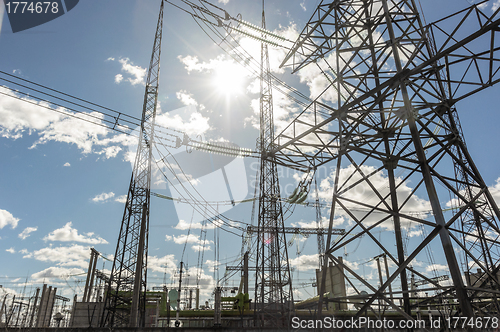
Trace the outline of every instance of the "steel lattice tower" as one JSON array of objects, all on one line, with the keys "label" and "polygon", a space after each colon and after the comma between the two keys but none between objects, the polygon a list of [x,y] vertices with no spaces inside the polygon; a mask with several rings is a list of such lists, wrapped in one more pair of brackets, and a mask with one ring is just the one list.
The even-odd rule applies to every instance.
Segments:
[{"label": "steel lattice tower", "polygon": [[105,301],[105,311],[100,325],[114,327],[143,326],[144,322],[147,269],[148,237],[150,198],[151,170],[152,152],[157,104],[163,19],[164,2],[162,1],[155,36],[153,49],[146,82],[139,141],[122,221]]},{"label": "steel lattice tower", "polygon": [[[271,153],[278,164],[306,170],[333,162],[336,166],[332,184],[332,202],[322,281],[329,261],[342,266],[346,275],[369,291],[356,317],[368,310],[374,312],[372,303],[399,312],[405,319],[412,319],[412,310],[431,303],[440,309],[449,309],[451,315],[471,316],[480,315],[499,315],[497,299],[500,284],[498,280],[500,249],[499,209],[467,150],[455,106],[459,101],[500,81],[500,49],[497,45],[500,19],[499,9],[490,15],[475,5],[429,25],[424,25],[414,0],[336,0],[320,3],[283,63],[292,66],[294,73],[313,65],[329,83],[323,93],[276,138]],[[390,273],[380,285],[372,285],[352,268],[336,258],[334,253],[364,235],[363,250],[385,254],[392,267]],[[427,276],[425,268],[418,264],[426,250],[444,258],[451,277],[450,285],[441,284]],[[431,285],[427,290],[436,294],[430,298],[410,298],[409,277],[412,273]],[[333,243],[331,231],[335,218],[350,218],[355,225],[338,241]],[[440,205],[450,198],[455,208],[448,212]],[[419,230],[419,241],[411,240],[411,230]],[[374,235],[375,231],[382,228],[390,231],[382,236]],[[325,286],[323,282],[319,310],[321,314]],[[413,213],[415,206],[421,206],[422,213]],[[328,301],[345,302],[345,297]],[[360,291],[351,283],[356,296]],[[424,212],[424,205],[431,212]]]},{"label": "steel lattice tower", "polygon": [[[293,297],[284,226],[282,206],[280,199],[280,193],[277,166],[271,153],[274,137],[273,102],[268,48],[266,43],[261,43],[260,118],[260,135],[258,148],[261,152],[258,222],[255,300],[256,324],[262,326],[284,326],[288,324],[289,315],[293,305]],[[266,28],[264,4],[263,0],[262,23],[262,29]]]}]

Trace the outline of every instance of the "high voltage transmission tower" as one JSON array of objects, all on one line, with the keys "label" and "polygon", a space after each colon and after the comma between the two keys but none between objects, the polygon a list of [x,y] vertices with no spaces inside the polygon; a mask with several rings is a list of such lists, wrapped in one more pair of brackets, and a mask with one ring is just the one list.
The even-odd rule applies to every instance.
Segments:
[{"label": "high voltage transmission tower", "polygon": [[147,77],[138,146],[119,235],[109,282],[105,299],[105,308],[101,325],[112,327],[134,327],[143,326],[145,310],[149,219],[152,154],[155,121],[157,106],[159,75],[164,4],[163,0],[161,2],[153,49]]},{"label": "high voltage transmission tower", "polygon": [[[287,326],[293,305],[293,296],[287,248],[284,227],[283,212],[279,187],[277,166],[269,152],[273,149],[274,135],[273,102],[268,49],[267,43],[261,43],[260,98],[260,134],[258,148],[261,152],[258,219],[256,272],[255,289],[255,309],[256,317],[255,324],[259,326]],[[264,0],[262,0],[262,28],[266,30]]]},{"label": "high voltage transmission tower", "polygon": [[[458,305],[451,305],[452,314],[466,316],[499,314],[499,306],[496,300],[500,286],[498,279],[500,252],[499,209],[472,160],[463,137],[455,106],[457,102],[498,82],[500,78],[500,63],[498,41],[500,17],[498,9],[491,14],[477,4],[429,25],[424,25],[415,0],[337,0],[321,3],[303,30],[282,64],[291,66],[293,72],[315,68],[328,84],[322,95],[275,138],[272,150],[267,152],[279,164],[305,169],[316,168],[330,162],[336,165],[332,183],[333,193],[329,229],[337,218],[348,218],[355,223],[340,240],[333,243],[331,231],[327,238],[321,290],[318,311],[323,311],[326,268],[329,262],[342,266],[347,277],[369,292],[357,312],[358,317],[376,303],[399,313],[407,319],[412,319],[411,310],[430,302],[440,309],[458,301]],[[364,251],[384,253],[393,267],[386,280],[378,286],[370,284],[352,268],[336,258],[334,253],[364,235]],[[426,251],[443,256],[452,280],[451,285],[443,285],[426,276],[425,267],[420,267]],[[429,282],[436,295],[425,298],[411,298],[408,278],[412,273]],[[418,206],[430,206],[432,213],[419,215],[409,212]],[[450,197],[455,209],[451,212],[444,212],[440,204]],[[391,231],[375,237],[374,230],[381,227]],[[418,230],[420,235],[416,241],[412,230]],[[345,298],[327,301],[346,302]],[[361,292],[352,284],[357,295]]]}]

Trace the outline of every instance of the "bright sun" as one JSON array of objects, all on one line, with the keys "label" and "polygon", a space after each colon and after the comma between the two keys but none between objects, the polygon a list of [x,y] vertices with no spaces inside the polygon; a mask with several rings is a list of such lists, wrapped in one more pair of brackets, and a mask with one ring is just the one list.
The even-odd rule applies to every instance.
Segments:
[{"label": "bright sun", "polygon": [[215,70],[214,74],[213,83],[219,93],[227,96],[243,94],[244,90],[245,78],[247,73],[240,65],[229,62],[224,62],[219,65]]}]

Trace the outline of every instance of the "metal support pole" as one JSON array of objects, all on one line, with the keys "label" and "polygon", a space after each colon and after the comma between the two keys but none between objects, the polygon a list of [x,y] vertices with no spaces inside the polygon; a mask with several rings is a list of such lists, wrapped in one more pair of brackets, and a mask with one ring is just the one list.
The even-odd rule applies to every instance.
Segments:
[{"label": "metal support pole", "polygon": [[141,290],[142,272],[144,252],[145,239],[145,235],[147,214],[147,203],[144,203],[142,212],[143,212],[139,238],[139,246],[137,254],[137,258],[135,274],[133,295],[131,308],[130,319],[129,327],[138,327],[139,305]]},{"label": "metal support pole", "polygon": [[16,296],[14,295],[12,300],[10,312],[8,319],[7,318],[6,316],[6,326],[7,328],[10,322],[10,320],[13,314],[15,298]]},{"label": "metal support pole", "polygon": [[35,297],[32,310],[31,316],[29,324],[28,328],[29,327],[33,327],[33,324],[35,312],[38,299],[39,294],[40,292],[40,288],[37,288],[36,291]]},{"label": "metal support pole", "polygon": [[181,294],[182,288],[181,290],[182,282],[182,277],[183,263],[181,260],[180,265],[180,273],[178,291],[177,305],[176,316],[176,322],[175,320],[176,327],[180,326],[179,316],[180,310],[180,305],[181,299],[180,301]]},{"label": "metal support pole", "polygon": [[217,287],[215,291],[215,295],[214,312],[214,326],[217,327],[221,326],[221,293],[222,289],[221,287]]},{"label": "metal support pole", "polygon": [[[388,279],[390,275],[389,272],[388,262],[387,259],[387,255],[384,254],[383,256],[384,258],[385,270],[386,274],[386,278]],[[391,300],[394,301],[393,296],[392,290],[392,286],[390,283],[388,287],[389,288],[390,296]],[[405,275],[406,277],[406,274]],[[406,288],[407,290],[407,287]]]},{"label": "metal support pole", "polygon": [[83,295],[82,302],[88,302],[88,295],[91,272],[93,264],[94,255],[91,247],[91,253],[90,257],[89,264],[86,281],[84,289],[84,293]]},{"label": "metal support pole", "polygon": [[244,253],[243,272],[243,280],[244,278],[243,292],[244,294],[248,294],[249,292],[249,253],[248,251]]},{"label": "metal support pole", "polygon": [[[2,316],[4,312],[5,305],[6,299],[8,295],[7,293],[4,297],[1,308],[0,309],[0,324],[2,321]],[[6,317],[5,321],[7,322],[7,315],[5,315]]]},{"label": "metal support pole", "polygon": [[91,250],[93,257],[93,265],[91,275],[88,292],[87,295],[87,302],[90,302],[92,293],[93,285],[95,274],[97,261],[99,254],[94,248],[91,248]]},{"label": "metal support pole", "polygon": [[46,309],[46,303],[48,298],[47,291],[47,286],[48,285],[44,284],[42,290],[41,298],[40,299],[40,303],[38,311],[36,325],[35,327],[43,327]]},{"label": "metal support pole", "polygon": [[198,287],[196,290],[196,310],[199,310],[199,304],[200,294],[200,290]]}]

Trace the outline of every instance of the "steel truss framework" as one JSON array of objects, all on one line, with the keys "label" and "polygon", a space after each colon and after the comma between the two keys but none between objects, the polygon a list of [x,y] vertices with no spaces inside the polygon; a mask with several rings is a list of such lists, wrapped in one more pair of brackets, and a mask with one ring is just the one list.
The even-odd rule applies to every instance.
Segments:
[{"label": "steel truss framework", "polygon": [[[105,310],[101,322],[101,326],[127,327],[131,324],[135,326],[143,326],[144,319],[147,270],[148,237],[150,198],[151,168],[153,142],[158,93],[164,1],[161,1],[160,9],[152,54],[147,77],[142,115],[140,136],[122,221],[105,301]],[[134,289],[136,298],[134,299]]]},{"label": "steel truss framework", "polygon": [[[274,141],[272,156],[281,165],[307,170],[332,162],[337,167],[332,181],[333,196],[322,281],[329,261],[343,266],[348,281],[354,280],[370,293],[358,312],[358,316],[376,304],[395,310],[408,319],[412,319],[412,310],[423,304],[431,303],[441,309],[451,303],[452,312],[465,316],[498,314],[500,240],[498,223],[500,212],[466,147],[454,105],[459,101],[498,82],[500,65],[498,38],[500,18],[499,9],[489,16],[475,5],[425,27],[414,0],[337,0],[320,4],[282,64],[292,67],[294,72],[316,65],[328,84],[321,96],[301,113]],[[386,255],[392,267],[386,281],[375,287],[335,257],[334,253],[364,235],[366,249]],[[426,275],[419,263],[427,250],[445,257],[452,281],[447,285],[440,284]],[[413,298],[409,288],[410,273],[429,282],[436,298]],[[338,242],[333,243],[331,231],[335,218],[350,218],[355,223]],[[445,201],[450,193],[455,208],[450,212],[443,211],[439,201]],[[473,267],[482,271],[477,280],[463,281]],[[418,205],[430,207],[433,213],[412,213]],[[381,228],[389,231],[382,236],[375,236],[374,231]],[[319,309],[321,314],[325,286],[323,283]],[[409,235],[412,230],[421,234],[417,241]],[[358,295],[359,289],[351,281],[350,285]],[[346,301],[346,297],[332,300],[339,302]]]},{"label": "steel truss framework", "polygon": [[[255,285],[255,325],[260,326],[270,326],[279,327],[288,325],[293,304],[293,297],[291,279],[283,217],[283,212],[279,187],[277,166],[273,159],[268,157],[268,152],[273,148],[274,134],[273,103],[268,48],[267,44],[261,43],[261,50],[260,110],[260,134],[258,148],[261,152],[257,238],[256,276]],[[262,23],[262,28],[266,29],[264,4],[263,0]]]}]

